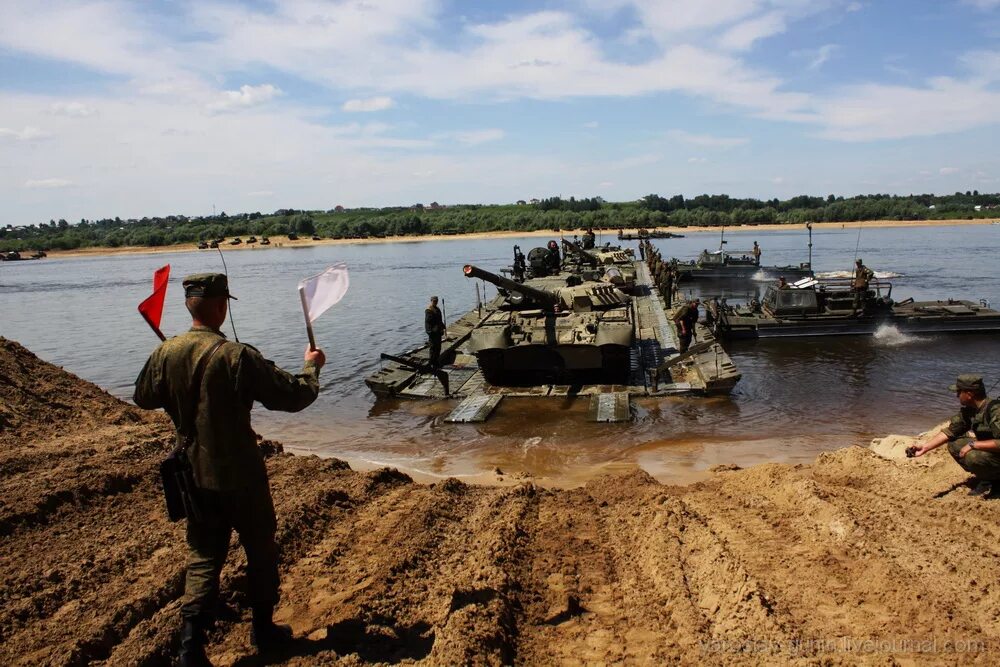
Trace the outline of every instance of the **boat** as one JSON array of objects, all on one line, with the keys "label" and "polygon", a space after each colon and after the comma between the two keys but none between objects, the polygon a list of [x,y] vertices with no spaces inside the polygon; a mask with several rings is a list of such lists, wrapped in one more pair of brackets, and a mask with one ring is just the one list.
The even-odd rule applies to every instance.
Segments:
[{"label": "boat", "polygon": [[684,234],[678,234],[670,232],[657,230],[656,229],[650,230],[643,228],[639,228],[634,233],[619,230],[617,237],[620,240],[666,239],[673,238],[683,238]]},{"label": "boat", "polygon": [[725,229],[721,233],[719,249],[715,251],[704,249],[696,259],[688,261],[672,260],[679,282],[703,280],[721,280],[744,279],[749,280],[759,275],[764,278],[772,278],[785,277],[789,282],[814,275],[811,265],[811,260],[797,265],[773,266],[764,266],[760,264],[758,247],[746,250],[727,250],[724,246],[728,243],[724,238]]},{"label": "boat", "polygon": [[806,278],[783,288],[769,286],[763,298],[741,306],[730,306],[724,300],[712,306],[711,316],[717,337],[725,339],[757,339],[812,336],[873,335],[883,326],[890,326],[905,334],[943,334],[1000,332],[1000,311],[992,309],[986,300],[975,301],[952,299],[929,301],[915,301],[912,297],[899,302],[892,301],[892,283],[880,279],[872,281],[861,296],[852,288],[851,279],[824,279]]}]

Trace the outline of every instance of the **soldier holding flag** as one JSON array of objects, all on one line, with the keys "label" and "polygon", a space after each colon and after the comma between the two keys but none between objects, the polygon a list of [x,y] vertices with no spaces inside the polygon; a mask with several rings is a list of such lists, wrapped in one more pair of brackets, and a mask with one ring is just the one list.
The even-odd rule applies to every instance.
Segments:
[{"label": "soldier holding flag", "polygon": [[[220,574],[226,558],[232,530],[236,530],[247,556],[247,585],[252,614],[252,639],[260,651],[281,647],[291,639],[291,629],[274,623],[271,616],[278,599],[278,548],[275,540],[276,520],[265,464],[249,416],[255,400],[268,409],[294,412],[304,409],[316,399],[319,389],[319,373],[326,360],[323,352],[313,347],[305,351],[303,368],[296,376],[279,369],[252,346],[228,341],[220,329],[225,320],[231,296],[225,274],[194,274],[184,279],[185,303],[192,317],[192,329],[160,344],[149,358],[136,381],[134,401],[142,409],[165,409],[177,427],[179,447],[188,433],[195,436],[187,447],[200,509],[197,516],[188,515],[187,534],[189,553],[182,610],[183,624],[179,665],[188,667],[210,665],[204,650],[205,633],[213,624]],[[159,325],[159,311],[151,318],[140,308],[150,325]]]}]

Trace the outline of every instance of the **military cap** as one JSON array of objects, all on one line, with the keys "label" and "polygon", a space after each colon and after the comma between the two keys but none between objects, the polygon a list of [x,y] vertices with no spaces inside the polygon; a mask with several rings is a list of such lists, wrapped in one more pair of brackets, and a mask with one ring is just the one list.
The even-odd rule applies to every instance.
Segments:
[{"label": "military cap", "polygon": [[182,282],[185,293],[185,298],[190,297],[227,297],[231,300],[237,298],[229,294],[228,285],[228,280],[226,275],[217,273],[190,274],[184,278]]},{"label": "military cap", "polygon": [[956,383],[950,386],[950,391],[969,391],[985,393],[984,383],[982,377],[968,374],[958,376]]}]

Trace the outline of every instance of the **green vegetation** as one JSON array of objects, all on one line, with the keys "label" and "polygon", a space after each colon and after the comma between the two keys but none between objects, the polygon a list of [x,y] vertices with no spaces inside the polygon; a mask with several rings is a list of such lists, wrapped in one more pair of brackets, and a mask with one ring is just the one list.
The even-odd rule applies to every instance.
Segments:
[{"label": "green vegetation", "polygon": [[527,204],[482,206],[466,205],[443,207],[437,205],[387,208],[336,209],[324,211],[279,210],[272,214],[252,213],[200,217],[170,216],[160,218],[84,220],[72,225],[63,220],[22,227],[0,227],[0,251],[61,250],[89,247],[162,246],[245,236],[277,237],[296,232],[300,237],[349,238],[379,238],[389,236],[444,235],[472,232],[597,229],[629,229],[638,227],[749,225],[770,223],[849,222],[868,220],[906,220],[990,218],[1000,215],[1000,194],[982,194],[972,191],[950,195],[869,195],[850,198],[799,196],[785,201],[730,198],[726,195],[702,195],[688,200],[680,195],[667,198],[652,194],[636,202],[608,203],[599,198],[569,199],[552,198]]}]

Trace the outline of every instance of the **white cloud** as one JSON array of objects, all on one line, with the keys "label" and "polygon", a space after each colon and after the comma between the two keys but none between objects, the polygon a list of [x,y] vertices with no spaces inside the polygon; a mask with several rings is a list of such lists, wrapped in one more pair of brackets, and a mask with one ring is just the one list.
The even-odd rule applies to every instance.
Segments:
[{"label": "white cloud", "polygon": [[772,178],[771,177],[770,181],[772,184],[779,185],[783,184],[785,182],[785,178],[782,176],[777,176]]},{"label": "white cloud", "polygon": [[978,50],[963,54],[960,58],[960,62],[969,70],[976,79],[986,83],[990,83],[1000,81],[1000,51]]},{"label": "white cloud", "polygon": [[730,148],[747,144],[750,138],[740,137],[723,137],[705,134],[695,134],[680,130],[670,130],[665,135],[670,139],[685,144],[713,148]]},{"label": "white cloud", "polygon": [[940,175],[951,175],[959,172],[961,169],[954,167],[941,167],[938,171]]},{"label": "white cloud", "polygon": [[757,41],[785,31],[786,27],[786,18],[781,12],[771,12],[740,23],[728,29],[719,40],[719,45],[726,50],[740,51],[748,49]]},{"label": "white cloud", "polygon": [[270,190],[259,190],[255,191],[247,192],[247,196],[252,197],[271,197],[274,193]]},{"label": "white cloud", "polygon": [[50,138],[52,134],[39,128],[32,126],[26,126],[20,131],[8,128],[0,128],[0,140],[7,138],[19,141],[32,141]]},{"label": "white cloud", "polygon": [[468,145],[476,145],[501,140],[505,135],[504,131],[500,129],[493,128],[489,129],[456,132],[451,135],[459,142]]},{"label": "white cloud", "polygon": [[686,162],[693,164],[702,164],[708,162],[707,158],[703,157],[690,157]]},{"label": "white cloud", "polygon": [[845,8],[845,12],[851,13],[861,11],[865,6],[860,2],[855,1],[849,3]]},{"label": "white cloud", "polygon": [[747,18],[760,8],[764,3],[759,0],[715,0],[711,2],[691,2],[687,0],[605,0],[604,4],[609,7],[629,7],[635,11],[644,27],[654,34],[667,35],[695,30],[712,29]]},{"label": "white cloud", "polygon": [[599,127],[599,125],[598,121],[590,121],[583,123],[582,126],[587,129],[595,129]]},{"label": "white cloud", "polygon": [[[778,32],[812,28],[801,18],[834,9],[850,11],[859,3],[842,0],[721,0],[709,4],[678,0],[579,0],[557,4],[566,11],[511,10],[495,20],[451,23],[448,6],[438,0],[367,0],[358,3],[315,0],[244,4],[218,0],[177,4],[176,21],[165,30],[140,2],[0,1],[0,49],[76,64],[107,77],[88,98],[0,93],[0,133],[5,157],[0,167],[0,197],[10,209],[64,205],[63,217],[208,210],[215,201],[230,211],[260,204],[260,173],[270,175],[265,185],[297,205],[327,208],[331,191],[342,204],[423,201],[427,192],[409,184],[417,172],[441,197],[505,200],[504,182],[515,200],[527,192],[580,191],[611,177],[622,184],[619,193],[648,177],[714,171],[688,167],[684,157],[747,144],[749,138],[673,131],[665,136],[680,145],[636,148],[650,153],[609,162],[561,158],[545,144],[518,153],[506,141],[490,151],[462,150],[463,146],[502,140],[507,134],[496,128],[435,134],[416,115],[406,124],[350,123],[331,127],[330,110],[370,109],[411,94],[450,127],[490,126],[479,109],[523,99],[569,100],[588,117],[604,117],[585,105],[601,99],[660,95],[649,103],[684,108],[694,99],[705,116],[721,115],[735,134],[754,131],[747,118],[781,121],[780,129],[791,136],[799,128],[830,140],[856,142],[948,133],[996,126],[1000,57],[994,49],[968,53],[957,62],[938,59],[935,68],[959,67],[957,76],[891,87],[863,77],[860,85],[797,92],[794,83],[768,66],[755,65],[747,49]],[[88,185],[33,196],[20,192],[26,174],[50,174],[53,165]],[[326,91],[328,99],[310,107],[275,87],[287,75]],[[578,7],[636,19],[613,43]],[[720,184],[761,182],[760,165],[742,173],[729,171]],[[237,71],[274,84],[242,86],[222,76]],[[835,56],[833,45],[822,45],[810,55],[816,69]],[[685,125],[670,109],[665,128]],[[204,113],[250,108],[255,112],[238,114]],[[882,77],[877,57],[869,77]],[[625,41],[637,48],[618,58]],[[627,180],[610,172],[633,168]],[[600,124],[569,120],[592,130]],[[180,29],[190,40],[172,41]],[[184,192],[183,202],[167,193]],[[56,135],[59,141],[33,141]]]},{"label": "white cloud", "polygon": [[835,51],[839,50],[839,45],[833,44],[826,44],[808,53],[809,57],[807,68],[811,70],[817,70],[830,60]]},{"label": "white cloud", "polygon": [[379,96],[366,99],[353,99],[349,100],[343,104],[342,110],[346,112],[373,112],[388,109],[394,106],[394,102],[391,97],[383,96]]},{"label": "white cloud", "polygon": [[46,178],[48,179],[29,180],[25,181],[22,187],[26,189],[57,189],[69,187],[75,184],[71,181],[66,179],[56,178]]},{"label": "white cloud", "polygon": [[238,90],[223,91],[219,93],[216,100],[206,105],[207,110],[217,112],[227,111],[240,108],[247,108],[263,104],[282,94],[278,88],[270,84],[263,84],[255,86],[244,85]]},{"label": "white cloud", "polygon": [[845,88],[815,101],[817,121],[820,127],[819,136],[842,141],[865,141],[945,134],[994,125],[1000,121],[995,110],[1000,107],[1000,92],[994,92],[980,83],[944,78],[931,79],[923,88],[871,84]]},{"label": "white cloud", "polygon": [[58,102],[51,105],[50,110],[51,114],[66,116],[76,118],[83,118],[91,116],[97,113],[97,109],[82,103],[74,101],[75,102]]}]

